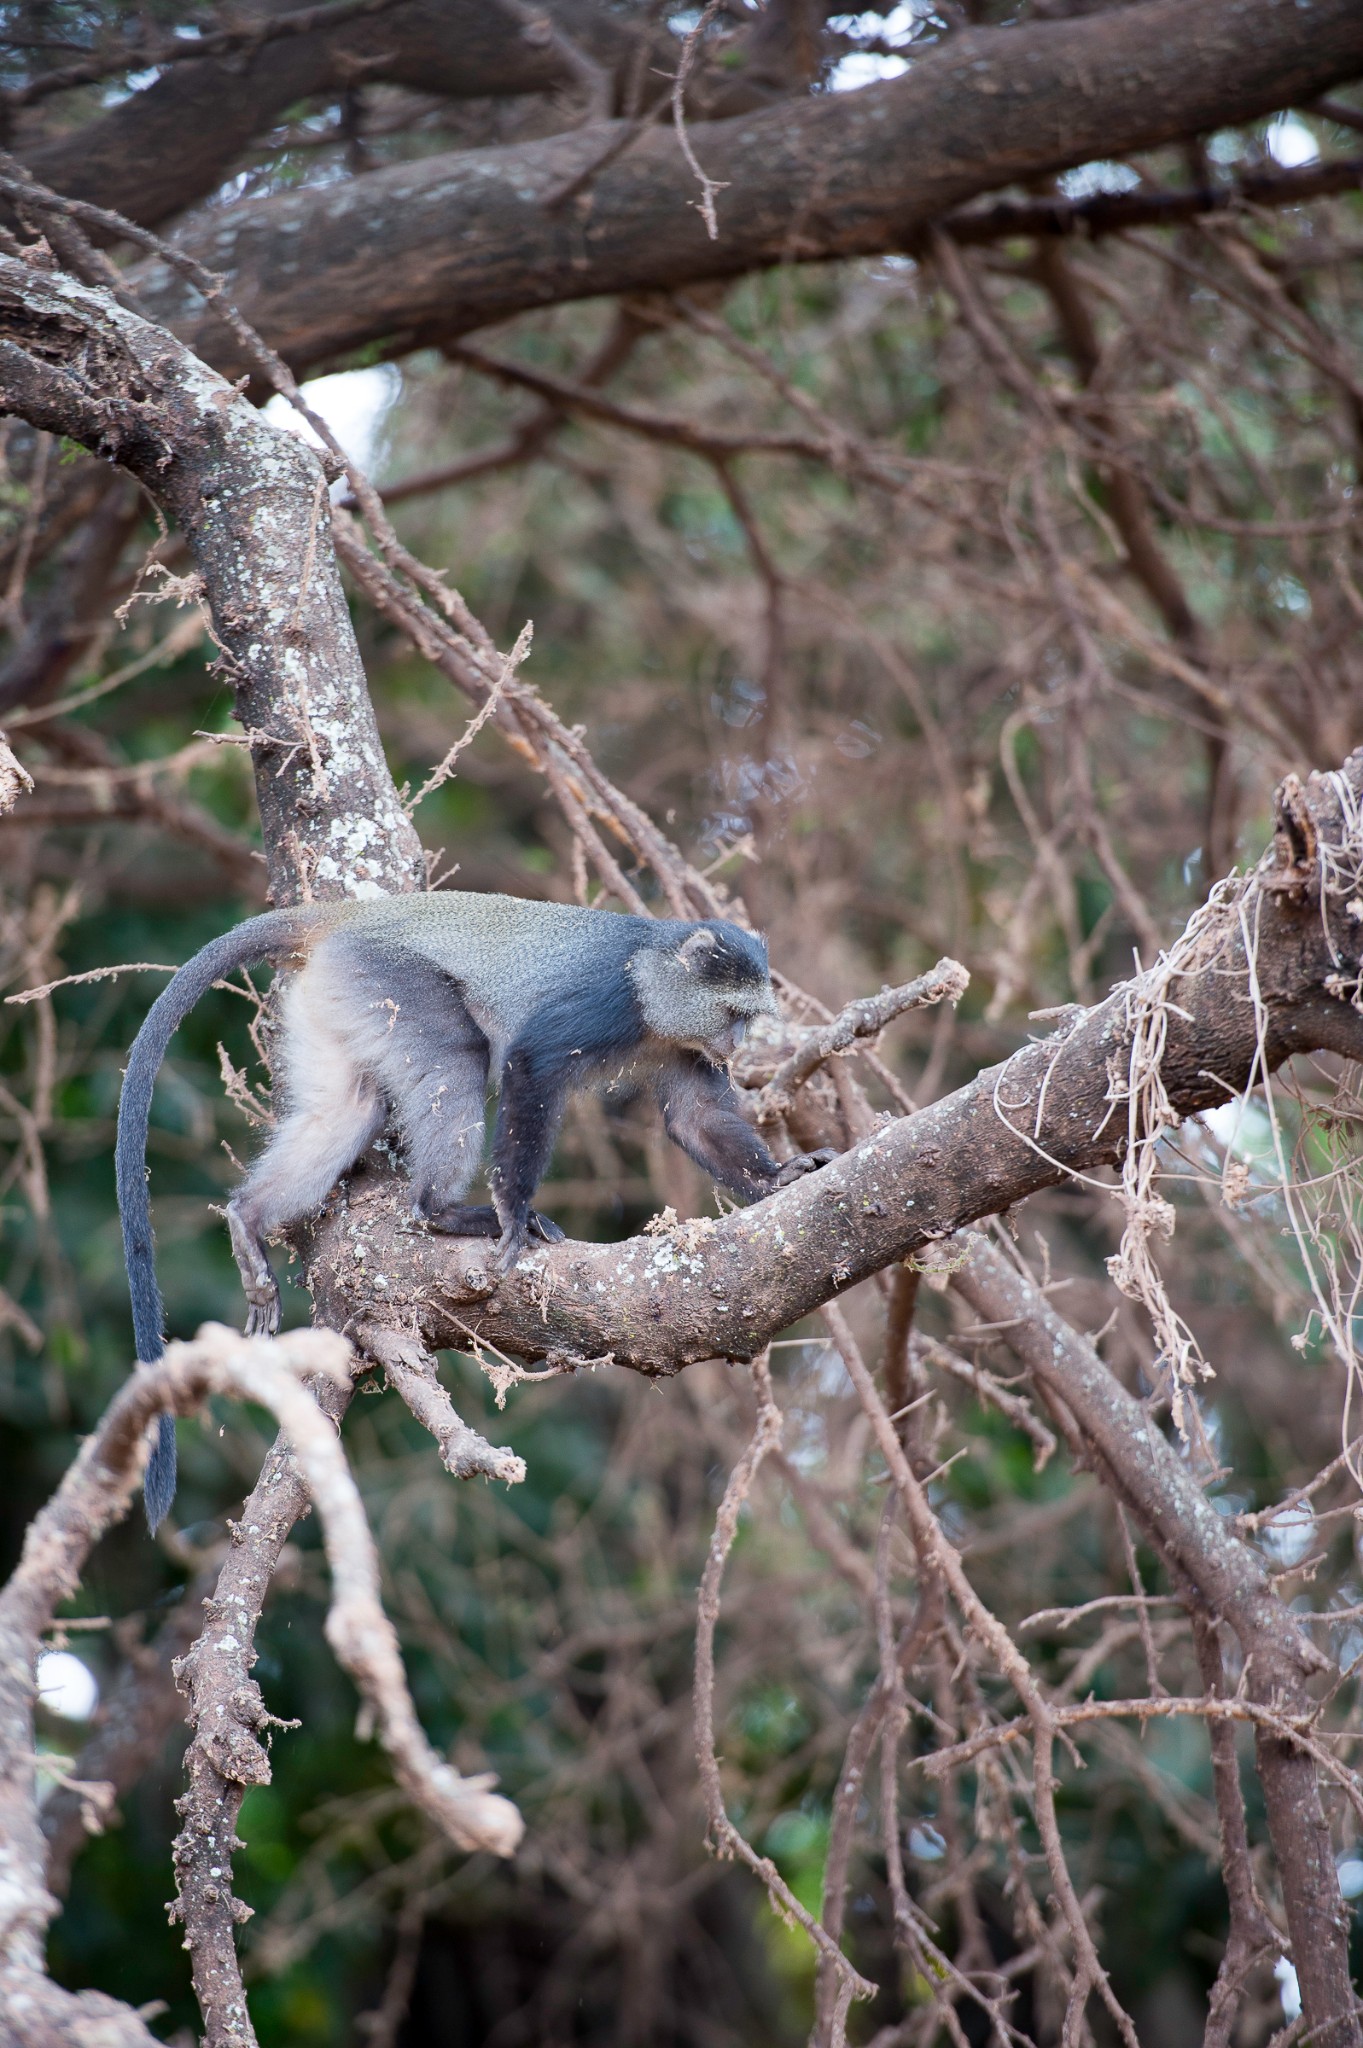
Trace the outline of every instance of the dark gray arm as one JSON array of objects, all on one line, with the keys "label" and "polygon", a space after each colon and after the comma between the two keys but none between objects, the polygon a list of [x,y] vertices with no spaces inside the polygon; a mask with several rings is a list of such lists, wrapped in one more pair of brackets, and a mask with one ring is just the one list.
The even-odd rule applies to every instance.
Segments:
[{"label": "dark gray arm", "polygon": [[798,1156],[784,1164],[776,1160],[753,1127],[743,1118],[728,1074],[695,1053],[681,1052],[661,1068],[654,1086],[669,1137],[723,1187],[752,1201],[827,1163],[836,1155],[830,1149]]}]

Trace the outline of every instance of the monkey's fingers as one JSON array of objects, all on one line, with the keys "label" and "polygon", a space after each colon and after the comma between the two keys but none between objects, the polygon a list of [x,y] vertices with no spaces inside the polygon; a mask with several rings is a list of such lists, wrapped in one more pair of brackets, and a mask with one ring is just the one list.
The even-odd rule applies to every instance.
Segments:
[{"label": "monkey's fingers", "polygon": [[531,1233],[546,1243],[552,1244],[566,1241],[566,1232],[551,1218],[539,1211],[531,1210],[529,1220]]},{"label": "monkey's fingers", "polygon": [[278,1283],[270,1263],[264,1242],[253,1219],[244,1215],[235,1198],[228,1206],[226,1216],[232,1249],[248,1304],[248,1313],[245,1329],[248,1336],[275,1336],[279,1327],[281,1307]]},{"label": "monkey's fingers", "polygon": [[838,1155],[834,1148],[823,1147],[813,1152],[798,1155],[783,1165],[773,1185],[779,1188],[787,1186],[797,1179],[818,1170],[832,1162]]}]

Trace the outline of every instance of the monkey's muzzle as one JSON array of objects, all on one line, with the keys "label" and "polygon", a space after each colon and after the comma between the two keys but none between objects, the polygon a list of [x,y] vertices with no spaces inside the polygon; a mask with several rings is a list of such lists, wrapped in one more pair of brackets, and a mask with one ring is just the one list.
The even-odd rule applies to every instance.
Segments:
[{"label": "monkey's muzzle", "polygon": [[726,1061],[738,1051],[746,1038],[749,1020],[745,1017],[734,1017],[716,1036],[712,1043],[712,1049],[721,1061]]}]

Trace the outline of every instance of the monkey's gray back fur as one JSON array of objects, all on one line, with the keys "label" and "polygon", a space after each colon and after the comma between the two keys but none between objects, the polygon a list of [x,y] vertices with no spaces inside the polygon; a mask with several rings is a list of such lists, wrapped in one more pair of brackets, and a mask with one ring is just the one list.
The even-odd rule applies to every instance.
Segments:
[{"label": "monkey's gray back fur", "polygon": [[[738,1111],[724,1065],[751,1017],[773,1005],[764,943],[726,920],[669,921],[500,895],[439,892],[299,906],[252,918],[211,943],[180,969],[152,1007],[131,1048],[119,1110],[116,1171],[138,1359],[153,1363],[163,1352],[163,1307],[155,1273],[146,1165],[149,1113],[155,1079],[175,1027],[216,979],[263,958],[304,964],[283,997],[277,1074],[282,1107],[271,1138],[227,1208],[227,1221],[250,1308],[247,1331],[269,1335],[278,1328],[280,1302],[267,1241],[315,1209],[393,1115],[406,1150],[415,1214],[432,1228],[499,1238],[494,1270],[509,1273],[533,1231],[551,1243],[564,1233],[531,1206],[569,1091],[638,1065],[650,1075],[669,1136],[727,1187],[750,1200],[821,1161],[812,1154],[779,1165]],[[175,1424],[163,1415],[144,1485],[153,1530],[170,1507],[175,1487]],[[483,1152],[487,1080],[499,1088],[498,1122],[488,1174],[492,1205],[469,1205],[464,1198]]]},{"label": "monkey's gray back fur", "polygon": [[[335,907],[335,927],[429,959],[458,983],[467,1006],[490,1043],[492,1077],[499,1075],[506,1051],[546,1002],[581,973],[588,957],[602,974],[643,947],[662,948],[684,936],[691,926],[571,905],[472,892],[435,892],[430,894],[344,903]],[[450,916],[451,897],[457,897],[460,918],[454,923]]]}]

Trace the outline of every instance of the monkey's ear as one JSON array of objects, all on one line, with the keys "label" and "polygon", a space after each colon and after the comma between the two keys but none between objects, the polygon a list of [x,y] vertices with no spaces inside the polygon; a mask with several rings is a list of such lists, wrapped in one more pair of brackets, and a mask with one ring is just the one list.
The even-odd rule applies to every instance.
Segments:
[{"label": "monkey's ear", "polygon": [[689,970],[718,949],[719,942],[715,934],[705,926],[701,926],[691,933],[678,949],[675,959]]}]

